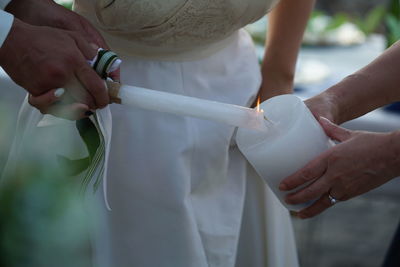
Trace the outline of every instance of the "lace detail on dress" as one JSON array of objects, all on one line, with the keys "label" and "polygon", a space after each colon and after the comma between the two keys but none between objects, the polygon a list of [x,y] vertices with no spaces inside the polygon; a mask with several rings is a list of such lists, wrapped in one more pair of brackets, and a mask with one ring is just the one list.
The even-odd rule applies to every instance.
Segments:
[{"label": "lace detail on dress", "polygon": [[155,27],[164,23],[166,19],[177,12],[188,0],[150,1],[136,0],[115,0],[111,3],[110,0],[97,0],[96,7],[96,15],[101,25],[106,29],[113,32],[137,32],[143,29]]},{"label": "lace detail on dress", "polygon": [[131,41],[140,43],[145,45],[157,47],[185,48],[204,45],[217,41],[222,40],[245,25],[263,16],[278,0],[174,0],[170,1],[162,0],[117,0],[112,4],[105,8],[104,7],[110,3],[110,0],[98,0],[96,6],[96,15],[101,28],[109,34]]}]

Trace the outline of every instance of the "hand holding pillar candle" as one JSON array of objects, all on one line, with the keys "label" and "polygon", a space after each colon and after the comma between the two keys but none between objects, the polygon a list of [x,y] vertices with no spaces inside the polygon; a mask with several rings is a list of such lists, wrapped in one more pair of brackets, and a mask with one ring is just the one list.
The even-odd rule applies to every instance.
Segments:
[{"label": "hand holding pillar candle", "polygon": [[284,202],[284,198],[288,192],[281,192],[278,188],[281,181],[285,178],[304,166],[310,161],[323,152],[333,146],[333,142],[326,136],[322,128],[302,100],[293,95],[282,95],[269,99],[261,104],[261,109],[264,110],[264,114],[268,120],[265,119],[266,131],[258,131],[242,128],[238,129],[236,140],[239,148],[257,172],[268,184],[280,200],[282,204],[290,210],[298,211],[305,207],[305,205],[289,205]]}]

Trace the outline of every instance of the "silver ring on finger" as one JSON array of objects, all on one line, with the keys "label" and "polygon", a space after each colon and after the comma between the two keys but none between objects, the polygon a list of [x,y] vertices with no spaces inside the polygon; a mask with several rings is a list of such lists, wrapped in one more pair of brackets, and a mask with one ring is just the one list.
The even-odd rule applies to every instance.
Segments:
[{"label": "silver ring on finger", "polygon": [[334,205],[340,201],[334,197],[329,193],[328,192],[328,197],[331,204],[332,205]]}]

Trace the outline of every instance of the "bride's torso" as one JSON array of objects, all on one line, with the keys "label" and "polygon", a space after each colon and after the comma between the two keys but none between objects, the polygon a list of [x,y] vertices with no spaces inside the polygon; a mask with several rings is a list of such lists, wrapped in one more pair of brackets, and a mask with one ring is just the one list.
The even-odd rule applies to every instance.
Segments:
[{"label": "bride's torso", "polygon": [[276,4],[279,0],[75,0],[75,10],[90,19],[102,32],[113,49],[123,53],[146,56],[153,56],[160,58],[179,57],[188,58],[211,53],[225,46],[234,32],[246,25],[262,17]]}]

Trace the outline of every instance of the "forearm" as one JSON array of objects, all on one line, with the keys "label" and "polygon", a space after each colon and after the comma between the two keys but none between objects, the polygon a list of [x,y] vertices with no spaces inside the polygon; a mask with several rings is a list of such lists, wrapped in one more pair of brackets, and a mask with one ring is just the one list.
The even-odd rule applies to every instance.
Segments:
[{"label": "forearm", "polygon": [[336,113],[334,117],[335,122],[339,124],[363,115],[377,108],[396,101],[400,101],[400,42],[397,42],[374,61],[354,74],[349,76],[340,82],[316,97],[327,97],[333,101],[335,107]]},{"label": "forearm", "polygon": [[[292,93],[292,86],[283,86],[288,84],[292,85],[294,76],[297,57],[301,44],[304,31],[310,14],[313,8],[314,0],[281,0],[277,7],[269,14],[269,24],[266,47],[262,69],[263,76],[268,75],[273,75],[282,81],[282,87],[273,89],[268,88],[269,92],[262,92],[262,94],[271,96],[286,93]],[[263,80],[268,81],[268,79]]]}]

